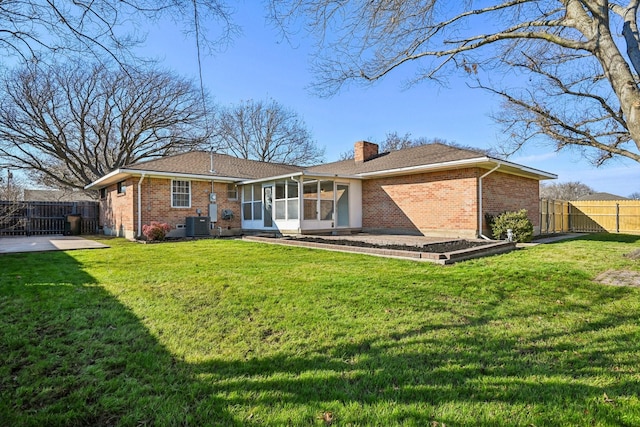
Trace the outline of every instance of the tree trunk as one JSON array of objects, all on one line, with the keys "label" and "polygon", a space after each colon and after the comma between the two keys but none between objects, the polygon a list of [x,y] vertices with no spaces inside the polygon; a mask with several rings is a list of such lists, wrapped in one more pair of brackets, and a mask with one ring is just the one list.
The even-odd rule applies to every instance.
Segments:
[{"label": "tree trunk", "polygon": [[611,83],[612,88],[618,99],[626,121],[628,130],[637,147],[640,149],[640,91],[637,86],[634,76],[628,64],[625,60],[610,34],[609,31],[601,26],[600,31],[599,42],[594,53],[602,66],[606,77]]}]

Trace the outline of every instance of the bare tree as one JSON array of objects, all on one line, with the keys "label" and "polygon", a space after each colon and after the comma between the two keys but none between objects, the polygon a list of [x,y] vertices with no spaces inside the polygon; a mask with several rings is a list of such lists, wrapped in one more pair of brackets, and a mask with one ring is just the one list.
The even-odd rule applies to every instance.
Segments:
[{"label": "bare tree", "polygon": [[629,199],[636,200],[640,200],[640,192],[636,191],[637,192],[634,192],[629,195],[628,196]]},{"label": "bare tree", "polygon": [[[489,155],[487,150],[483,150],[478,148],[460,145],[454,142],[450,142],[437,137],[433,138],[422,137],[412,138],[410,133],[406,133],[402,136],[396,131],[386,133],[385,140],[378,143],[380,152],[389,152],[429,144],[438,143],[458,148],[476,151],[479,153]],[[354,151],[352,149],[340,154],[340,160],[354,159]]]},{"label": "bare tree", "polygon": [[[399,135],[397,131],[389,132],[385,135],[385,140],[381,142],[376,142],[379,146],[379,152],[386,152],[395,151],[403,149],[437,142],[446,143],[446,141],[438,138],[429,139],[424,137],[412,138],[410,133],[406,133],[403,135]],[[352,149],[340,154],[340,160],[354,159],[354,150]]]},{"label": "bare tree", "polygon": [[300,165],[309,165],[321,162],[324,156],[324,149],[319,148],[313,139],[304,122],[294,111],[283,106],[274,100],[262,101],[248,100],[219,110],[215,130],[218,150],[225,152],[240,158]]},{"label": "bare tree", "polygon": [[469,75],[476,85],[503,97],[506,109],[498,120],[505,126],[506,154],[511,153],[532,139],[541,137],[559,148],[576,147],[597,165],[614,156],[624,156],[640,162],[640,38],[637,26],[639,0],[616,1],[598,0],[504,0],[482,5],[469,1],[454,2],[442,0],[419,1],[355,0],[339,2],[324,0],[271,0],[271,15],[285,29],[298,29],[300,21],[318,40],[319,48],[314,65],[318,78],[315,88],[321,95],[331,95],[350,82],[372,83],[401,68],[416,72],[408,84],[445,77],[457,69]]},{"label": "bare tree", "polygon": [[540,184],[540,198],[546,199],[565,200],[569,201],[572,200],[576,200],[583,196],[594,193],[594,189],[583,183],[576,181],[570,181],[572,182],[558,183],[551,183],[547,184],[543,183]]},{"label": "bare tree", "polygon": [[35,65],[5,73],[0,85],[0,166],[31,171],[42,184],[52,187],[80,188],[112,170],[124,165],[194,147],[207,138],[205,120],[200,93],[191,81],[181,79],[170,73],[155,70],[139,71],[107,68],[103,65],[77,64],[46,67]]},{"label": "bare tree", "polygon": [[6,170],[0,170],[0,231],[10,231],[22,225],[21,214],[25,207],[23,200],[23,195],[24,187],[20,178],[16,177],[12,171],[8,169]]},{"label": "bare tree", "polygon": [[[231,8],[220,0],[195,0],[188,2],[177,0],[129,0],[125,1],[93,0],[62,1],[50,0],[9,0],[2,2],[0,9],[0,50],[6,56],[18,56],[30,61],[39,61],[49,54],[61,55],[61,53],[96,59],[106,56],[119,63],[125,62],[131,56],[132,48],[144,41],[144,35],[137,29],[142,21],[157,20],[167,16],[179,24],[185,33],[195,35],[197,42],[204,47],[211,47],[228,41],[238,28],[231,22]],[[212,30],[211,26],[217,26],[217,32]]]},{"label": "bare tree", "polygon": [[14,173],[9,169],[4,170],[0,170],[0,201],[17,201],[22,200],[23,190],[24,192],[24,186],[22,180],[15,176]]},{"label": "bare tree", "polygon": [[406,133],[403,135],[399,135],[397,131],[386,133],[386,137],[380,146],[380,150],[384,152],[389,151],[394,151],[406,148],[423,145],[435,142],[440,142],[444,143],[447,142],[438,138],[430,139],[423,137],[412,139],[410,133]]}]

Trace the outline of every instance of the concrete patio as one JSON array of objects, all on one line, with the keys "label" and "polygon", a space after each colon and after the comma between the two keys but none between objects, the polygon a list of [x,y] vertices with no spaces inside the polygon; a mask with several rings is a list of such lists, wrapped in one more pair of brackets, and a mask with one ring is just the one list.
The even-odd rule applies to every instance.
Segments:
[{"label": "concrete patio", "polygon": [[48,235],[44,236],[22,236],[0,237],[0,254],[9,253],[38,252],[62,250],[93,249],[106,248],[110,247],[101,243],[76,236]]}]

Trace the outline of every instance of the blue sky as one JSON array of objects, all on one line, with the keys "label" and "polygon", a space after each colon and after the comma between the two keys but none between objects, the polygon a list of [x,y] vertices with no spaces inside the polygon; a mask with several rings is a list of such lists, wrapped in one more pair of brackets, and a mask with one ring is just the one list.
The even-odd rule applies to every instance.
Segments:
[{"label": "blue sky", "polygon": [[[408,77],[401,71],[368,88],[353,86],[328,99],[318,98],[306,89],[313,80],[309,64],[311,51],[308,40],[294,40],[295,46],[281,41],[277,31],[265,18],[265,9],[256,6],[237,9],[233,21],[242,27],[242,32],[226,51],[202,58],[204,84],[216,103],[227,105],[243,100],[272,98],[297,112],[304,120],[319,146],[326,148],[325,161],[338,160],[339,154],[353,148],[353,143],[359,140],[382,141],[388,132],[409,133],[414,137],[438,138],[464,145],[482,148],[489,148],[498,145],[500,128],[488,116],[499,109],[499,100],[485,92],[468,88],[463,80],[454,77],[446,87],[425,83],[403,90],[404,79]],[[580,181],[597,190],[625,196],[640,190],[640,164],[627,160],[618,160],[599,168],[593,167],[576,152],[556,153],[549,146],[529,146],[508,160],[557,174],[557,182]],[[197,79],[198,73],[197,58],[194,39],[184,37],[178,28],[167,21],[150,28],[144,50],[145,54],[158,57],[164,66],[184,76]]]}]

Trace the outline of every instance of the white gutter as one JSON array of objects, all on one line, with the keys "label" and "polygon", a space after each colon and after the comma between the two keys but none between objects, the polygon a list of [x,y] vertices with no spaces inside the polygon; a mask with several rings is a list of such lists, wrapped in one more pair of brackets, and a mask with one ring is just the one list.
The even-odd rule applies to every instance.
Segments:
[{"label": "white gutter", "polygon": [[484,157],[482,158],[476,158],[431,164],[406,167],[369,172],[359,173],[359,177],[366,177],[391,174],[402,174],[408,172],[412,172],[436,169],[448,169],[459,166],[466,166],[488,161],[492,161],[488,158]]},{"label": "white gutter", "polygon": [[142,171],[136,171],[137,174],[141,173],[145,174],[150,178],[165,178],[167,179],[184,178],[192,180],[207,181],[225,182],[234,183],[238,182],[242,178],[234,177],[228,177],[213,175],[191,174],[186,173],[166,172]]},{"label": "white gutter", "polygon": [[322,172],[304,171],[302,175],[312,178],[335,178],[350,179],[363,180],[362,176],[360,174],[354,175],[348,175],[333,173]]},{"label": "white gutter", "polygon": [[137,196],[138,218],[137,237],[140,237],[142,233],[141,231],[142,227],[142,213],[141,192],[141,185],[145,177],[145,176],[144,172],[138,182],[137,189]]},{"label": "white gutter", "polygon": [[482,183],[484,178],[499,169],[503,165],[499,161],[496,166],[492,169],[478,178],[478,198],[479,196],[478,203],[478,236],[486,240],[493,240],[482,233],[483,229],[483,215],[482,202],[483,196]]},{"label": "white gutter", "polygon": [[140,175],[149,177],[150,178],[184,178],[194,180],[209,181],[213,180],[234,183],[242,179],[237,177],[226,177],[210,175],[169,172],[130,169],[117,169],[84,187],[84,189],[90,189],[97,187],[106,182],[111,184],[110,180],[120,175],[127,176],[136,176]]},{"label": "white gutter", "polygon": [[358,175],[344,175],[333,173],[315,173],[307,171],[302,171],[300,172],[294,172],[286,174],[276,176],[272,176],[256,179],[252,179],[239,182],[240,185],[245,185],[263,182],[267,182],[272,181],[289,178],[307,177],[316,178],[332,178],[353,179],[362,180],[362,177]]},{"label": "white gutter", "polygon": [[292,172],[290,173],[276,176],[272,176],[263,178],[256,179],[252,179],[239,182],[238,184],[243,185],[245,185],[257,183],[268,181],[279,180],[277,179],[294,178],[303,175],[303,173],[301,172]]},{"label": "white gutter", "polygon": [[475,158],[430,164],[378,171],[359,173],[358,177],[373,177],[381,175],[398,174],[434,170],[451,169],[449,168],[472,166],[482,163],[493,163],[498,162],[505,166],[512,167],[525,173],[537,175],[546,179],[556,179],[557,175],[536,169],[513,163],[507,161],[499,160],[485,156]]},{"label": "white gutter", "polygon": [[90,189],[95,186],[97,186],[101,183],[108,180],[113,177],[120,174],[121,173],[123,173],[130,172],[122,169],[118,169],[113,171],[93,182],[85,186],[84,189]]}]

